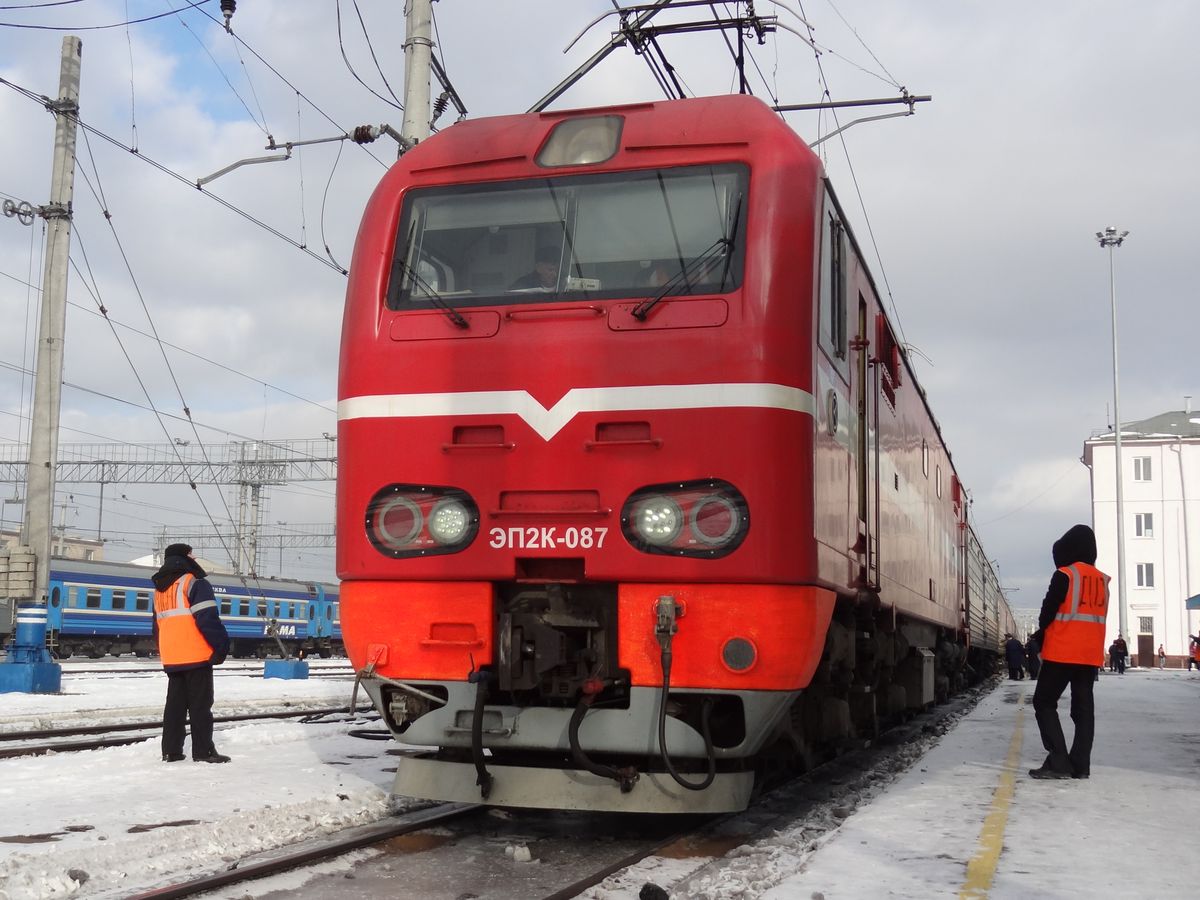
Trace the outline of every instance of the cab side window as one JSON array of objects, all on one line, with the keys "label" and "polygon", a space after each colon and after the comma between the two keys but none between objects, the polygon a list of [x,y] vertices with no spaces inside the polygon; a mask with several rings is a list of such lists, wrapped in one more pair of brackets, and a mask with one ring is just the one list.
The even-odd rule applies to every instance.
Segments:
[{"label": "cab side window", "polygon": [[847,263],[849,251],[846,229],[831,196],[827,194],[822,220],[819,291],[818,303],[820,345],[845,377],[848,351],[847,330]]}]

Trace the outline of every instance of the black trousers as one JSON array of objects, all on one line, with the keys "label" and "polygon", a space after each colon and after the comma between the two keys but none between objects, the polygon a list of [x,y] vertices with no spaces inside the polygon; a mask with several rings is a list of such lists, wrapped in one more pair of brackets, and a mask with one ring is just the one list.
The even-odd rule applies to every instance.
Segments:
[{"label": "black trousers", "polygon": [[[1090,775],[1090,756],[1094,739],[1094,685],[1096,678],[1096,667],[1043,660],[1032,700],[1043,745],[1048,754],[1046,764],[1054,770],[1079,775]],[[1068,684],[1071,689],[1070,715],[1074,725],[1074,738],[1069,752],[1057,710],[1057,704]]]},{"label": "black trousers", "polygon": [[168,686],[163,719],[162,754],[182,754],[185,740],[185,723],[190,720],[192,743],[192,758],[197,759],[205,756],[214,751],[212,706],[214,700],[213,669],[210,665],[178,672],[168,672]]}]

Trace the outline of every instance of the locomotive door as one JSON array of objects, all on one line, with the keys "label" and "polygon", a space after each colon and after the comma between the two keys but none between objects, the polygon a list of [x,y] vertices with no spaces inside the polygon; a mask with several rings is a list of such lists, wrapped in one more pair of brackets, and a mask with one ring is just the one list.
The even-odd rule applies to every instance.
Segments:
[{"label": "locomotive door", "polygon": [[870,361],[870,342],[867,329],[868,317],[866,302],[860,293],[858,307],[858,332],[852,347],[857,351],[856,378],[857,445],[856,449],[857,473],[857,539],[855,545],[863,587],[878,590],[879,584],[878,559],[878,472],[877,389],[873,389],[872,370],[878,370]]}]

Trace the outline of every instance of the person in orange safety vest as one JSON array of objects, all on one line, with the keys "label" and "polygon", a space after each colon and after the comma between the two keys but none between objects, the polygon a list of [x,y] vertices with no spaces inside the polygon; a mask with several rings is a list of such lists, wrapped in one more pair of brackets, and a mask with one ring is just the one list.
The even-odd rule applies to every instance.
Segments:
[{"label": "person in orange safety vest", "polygon": [[162,756],[165,762],[184,760],[185,724],[190,721],[192,759],[199,762],[222,763],[230,761],[230,757],[218,753],[213,743],[213,666],[223,662],[229,649],[229,636],[220,618],[212,588],[203,569],[194,559],[188,544],[172,544],[165,549],[163,566],[151,577],[154,587],[154,631],[162,664],[168,678],[167,694],[163,717]]},{"label": "person in orange safety vest", "polygon": [[[1035,635],[1041,647],[1042,664],[1033,698],[1033,705],[1043,744],[1048,754],[1042,766],[1028,772],[1032,777],[1040,779],[1084,778],[1090,777],[1090,758],[1094,737],[1094,704],[1093,689],[1097,671],[1104,663],[1105,624],[1109,599],[1109,577],[1095,567],[1097,552],[1094,532],[1087,525],[1074,525],[1053,546],[1052,553],[1056,569],[1043,602],[1039,619],[1039,630]],[[1057,710],[1057,702],[1069,684],[1071,688],[1070,715],[1075,727],[1073,741],[1069,752]]]}]

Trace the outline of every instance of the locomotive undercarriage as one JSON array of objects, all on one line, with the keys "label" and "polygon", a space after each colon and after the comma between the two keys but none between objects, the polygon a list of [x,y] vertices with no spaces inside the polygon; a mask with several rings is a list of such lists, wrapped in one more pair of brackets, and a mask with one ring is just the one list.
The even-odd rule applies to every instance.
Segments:
[{"label": "locomotive undercarriage", "polygon": [[498,585],[495,600],[495,663],[467,673],[467,681],[394,681],[367,676],[362,682],[398,739],[409,745],[438,747],[436,754],[398,767],[396,793],[506,805],[556,805],[631,811],[720,811],[744,808],[754,781],[752,761],[796,697],[790,692],[681,689],[631,685],[630,673],[617,664],[617,589],[612,585]]},{"label": "locomotive undercarriage", "polygon": [[789,711],[764,759],[803,771],[839,752],[876,739],[882,726],[901,720],[962,690],[976,674],[969,664],[966,649],[948,638],[939,627],[895,617],[891,610],[882,609],[875,595],[864,593],[855,600],[840,599],[828,629],[824,653],[810,683]]},{"label": "locomotive undercarriage", "polygon": [[[659,686],[631,686],[629,672],[617,665],[616,592],[610,585],[548,585],[497,587],[495,602],[495,662],[454,681],[416,680],[401,682],[368,674],[362,682],[400,742],[438,749],[399,766],[394,790],[399,794],[465,802],[656,812],[740,809],[778,770],[804,771],[823,759],[875,737],[881,726],[943,699],[964,684],[966,654],[928,624],[897,621],[869,597],[839,601],[828,630],[822,659],[805,691],[730,691],[668,688],[661,743],[657,727],[664,696]],[[662,645],[664,626],[661,616],[656,633]]]}]

